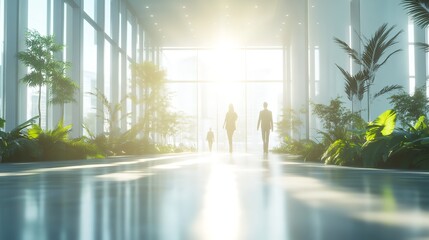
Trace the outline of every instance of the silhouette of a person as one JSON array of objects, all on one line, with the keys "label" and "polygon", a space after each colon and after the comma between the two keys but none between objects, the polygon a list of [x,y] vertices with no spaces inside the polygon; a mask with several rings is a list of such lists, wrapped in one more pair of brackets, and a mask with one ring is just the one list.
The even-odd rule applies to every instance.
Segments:
[{"label": "silhouette of a person", "polygon": [[214,134],[211,128],[210,128],[208,132],[207,133],[206,140],[208,141],[209,149],[210,153],[212,151],[212,147],[214,140]]},{"label": "silhouette of a person", "polygon": [[226,129],[228,138],[229,146],[229,151],[231,154],[233,150],[232,143],[232,138],[233,134],[236,129],[236,122],[238,117],[236,113],[232,104],[231,105],[230,103],[228,112],[226,114],[224,123],[223,127]]},{"label": "silhouette of a person", "polygon": [[268,153],[268,149],[269,141],[270,130],[273,131],[273,122],[272,113],[271,111],[267,109],[268,105],[265,101],[263,104],[264,109],[259,113],[259,117],[257,127],[258,131],[260,126],[261,128],[263,144],[263,149],[264,153]]}]

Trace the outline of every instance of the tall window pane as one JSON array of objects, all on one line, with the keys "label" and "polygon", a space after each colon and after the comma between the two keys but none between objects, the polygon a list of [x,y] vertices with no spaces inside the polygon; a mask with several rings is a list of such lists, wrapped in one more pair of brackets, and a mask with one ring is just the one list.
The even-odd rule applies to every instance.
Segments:
[{"label": "tall window pane", "polygon": [[166,69],[167,77],[168,80],[197,80],[197,50],[167,50],[162,52],[163,58],[162,60],[163,68]]},{"label": "tall window pane", "polygon": [[[104,94],[108,101],[110,102],[112,101],[111,96],[111,44],[106,39],[104,47]],[[105,123],[104,127],[105,131],[109,131],[108,127],[109,127],[107,123]]]},{"label": "tall window pane", "polygon": [[97,99],[93,96],[87,93],[91,92],[95,92],[97,80],[97,53],[96,36],[96,32],[92,26],[88,22],[84,21],[84,29],[83,64],[83,87],[84,96],[83,101],[83,114],[84,122],[93,133],[96,129],[96,113]]},{"label": "tall window pane", "polygon": [[[135,93],[134,89],[132,88],[131,79],[131,62],[129,61],[127,61],[127,70],[126,68],[127,75],[127,79],[126,83],[127,95],[134,95]],[[129,98],[127,98],[126,105],[126,113],[132,113],[128,115],[127,120],[127,130],[130,129],[133,121],[133,116],[135,116],[135,112],[133,111],[132,110],[132,100]]]},{"label": "tall window pane", "polygon": [[105,0],[105,31],[107,35],[111,36],[111,0]]},{"label": "tall window pane", "polygon": [[[4,57],[4,18],[2,17],[0,17],[0,105],[3,106],[3,81],[4,63],[3,61]],[[4,16],[4,0],[0,0],[0,16]],[[3,108],[0,108],[0,116],[3,117]]]},{"label": "tall window pane", "polygon": [[84,10],[89,16],[90,17],[94,20],[96,20],[95,17],[95,8],[96,10],[95,6],[96,2],[95,0],[84,0]]},{"label": "tall window pane", "polygon": [[129,19],[127,22],[127,53],[128,57],[132,57],[132,48],[133,50],[132,42],[133,30],[132,25]]},{"label": "tall window pane", "polygon": [[206,80],[215,81],[228,81],[226,80],[240,81],[245,79],[244,58],[244,51],[240,49],[230,49],[216,48],[218,49],[202,50],[198,52],[198,76],[199,80],[208,81]]},{"label": "tall window pane", "polygon": [[274,49],[272,50],[259,49],[257,50],[246,50],[247,80],[282,80],[283,76],[282,69],[283,71],[283,55],[281,50]]},{"label": "tall window pane", "polygon": [[[38,31],[42,35],[47,35],[48,19],[48,9],[47,0],[41,0],[39,1],[28,1],[28,29]],[[27,87],[27,119],[35,116],[39,115],[38,111],[38,107],[39,89],[36,87]],[[46,100],[46,88],[42,88],[41,95],[41,123],[42,127],[46,127],[46,109],[47,105]]]},{"label": "tall window pane", "polygon": [[196,126],[198,126],[197,115],[198,111],[197,110],[198,106],[197,101],[197,88],[196,84],[192,83],[168,83],[166,86],[168,91],[172,94],[171,96],[174,101],[171,101],[171,105],[173,111],[178,112],[185,118],[184,125],[179,129],[181,129],[174,137],[174,142],[179,143],[184,143],[188,145],[196,147],[197,143],[197,137],[198,131]]}]

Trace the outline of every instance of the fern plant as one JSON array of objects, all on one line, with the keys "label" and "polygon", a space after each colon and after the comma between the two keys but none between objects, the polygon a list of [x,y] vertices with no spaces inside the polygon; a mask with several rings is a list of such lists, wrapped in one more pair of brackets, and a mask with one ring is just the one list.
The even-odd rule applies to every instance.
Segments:
[{"label": "fern plant", "polygon": [[[36,142],[29,139],[25,129],[34,124],[38,116],[36,116],[22,123],[10,131],[11,132],[0,131],[0,162],[18,162],[33,161],[39,159],[41,153]],[[5,120],[2,121],[2,126],[4,126]]]},{"label": "fern plant", "polygon": [[38,144],[42,152],[41,156],[41,160],[45,161],[64,160],[81,159],[85,159],[89,157],[102,157],[102,156],[94,145],[90,143],[85,141],[85,138],[70,139],[69,136],[72,126],[68,125],[64,126],[63,121],[60,121],[57,125],[53,130],[43,130],[39,125],[33,125],[31,129],[28,130],[28,135],[29,139],[34,139]]}]

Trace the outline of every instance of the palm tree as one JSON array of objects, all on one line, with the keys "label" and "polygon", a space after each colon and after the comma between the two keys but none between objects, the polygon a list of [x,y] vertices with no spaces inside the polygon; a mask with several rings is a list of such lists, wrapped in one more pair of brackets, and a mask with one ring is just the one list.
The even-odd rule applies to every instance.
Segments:
[{"label": "palm tree", "polygon": [[409,15],[412,17],[414,21],[418,26],[422,28],[426,28],[429,24],[429,2],[425,0],[402,0],[402,4]]},{"label": "palm tree", "polygon": [[[69,63],[56,59],[55,54],[61,51],[64,46],[56,43],[53,35],[43,36],[36,31],[28,31],[26,34],[26,38],[25,42],[27,46],[26,51],[22,51],[18,53],[18,59],[22,61],[30,70],[28,74],[22,78],[23,82],[32,87],[38,87],[39,92],[38,101],[38,113],[41,117],[41,95],[43,86],[48,86],[53,94],[50,100],[51,103],[58,104],[62,104],[74,101],[74,91],[78,88],[76,84],[71,81],[65,74],[65,70],[69,67]],[[39,118],[39,127],[41,124],[41,118]]]},{"label": "palm tree", "polygon": [[345,80],[345,89],[344,89],[348,99],[352,102],[352,113],[354,113],[354,106],[355,100],[359,100],[359,104],[361,102],[364,96],[364,94],[367,90],[365,83],[367,79],[368,75],[365,71],[360,71],[353,75],[338,65],[336,65],[343,75]]},{"label": "palm tree", "polygon": [[[425,0],[402,0],[402,4],[407,12],[412,18],[417,25],[422,28],[427,28],[429,24],[429,3]],[[429,52],[429,44],[425,43],[416,43],[414,44],[418,46],[427,52]]]},{"label": "palm tree", "polygon": [[[370,39],[362,38],[361,39],[363,46],[363,52],[359,53],[353,49],[345,42],[335,37],[335,42],[340,45],[341,48],[346,51],[348,55],[352,58],[354,62],[361,66],[361,72],[359,72],[353,76],[342,68],[342,72],[346,79],[346,91],[350,90],[351,97],[357,95],[359,100],[359,94],[366,91],[368,100],[367,106],[368,116],[368,122],[370,119],[370,115],[371,85],[373,85],[375,80],[375,75],[379,68],[386,63],[387,60],[393,55],[402,50],[398,49],[394,50],[384,57],[384,55],[388,49],[392,47],[397,43],[396,40],[403,31],[397,31],[391,38],[390,35],[394,28],[394,26],[388,28],[387,24],[383,24]],[[392,85],[384,88],[372,96],[372,99],[391,91],[403,88],[398,85]],[[364,81],[364,84],[360,83]]]}]

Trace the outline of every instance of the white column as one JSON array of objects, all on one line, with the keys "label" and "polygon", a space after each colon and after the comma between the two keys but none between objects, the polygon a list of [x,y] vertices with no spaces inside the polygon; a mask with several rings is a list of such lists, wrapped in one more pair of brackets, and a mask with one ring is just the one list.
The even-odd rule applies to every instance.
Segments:
[{"label": "white column", "polygon": [[26,104],[27,96],[26,87],[24,84],[20,84],[20,80],[25,74],[25,67],[21,67],[16,54],[21,50],[24,50],[25,32],[27,24],[28,8],[27,0],[22,1],[5,1],[5,5],[4,48],[4,90],[3,94],[4,98],[3,106],[4,112],[4,117],[6,121],[5,130],[9,131],[26,119]]},{"label": "white column", "polygon": [[[104,31],[100,30],[100,29],[96,29],[97,33],[97,81],[97,89],[104,93],[104,48],[105,43],[104,38]],[[98,135],[104,132],[104,125],[103,106],[102,102],[97,100],[96,111],[97,115],[96,124],[96,134]],[[96,22],[103,30],[105,25],[104,23],[105,19],[104,13],[105,15],[105,5],[104,1],[95,1],[96,7],[95,6],[96,11]]]},{"label": "white column", "polygon": [[[120,9],[118,0],[111,0],[111,18],[112,38],[114,42],[111,48],[111,72],[110,70],[111,76],[111,104],[115,104],[119,102],[119,97],[118,99],[119,94],[118,87],[120,83],[119,72],[119,50],[118,46],[119,40],[119,13]],[[114,128],[118,128],[120,126],[114,126]]]},{"label": "white column", "polygon": [[[65,12],[64,5],[64,1],[53,1],[54,6],[53,7],[53,34],[55,36],[55,40],[57,44],[64,45],[64,10]],[[65,116],[62,116],[62,110],[64,106],[62,106],[58,105],[49,105],[48,111],[49,115],[47,119],[47,124],[48,128],[52,128]],[[63,52],[58,52],[55,57],[58,60],[63,61]],[[67,49],[65,47],[64,51]]]},{"label": "white column", "polygon": [[83,71],[82,73],[83,65],[83,21],[81,3],[77,6],[73,6],[72,11],[68,14],[67,31],[67,41],[68,45],[67,50],[68,61],[72,62],[72,67],[70,73],[69,73],[72,80],[79,86],[79,90],[75,92],[75,98],[76,102],[70,104],[66,110],[66,114],[70,116],[71,122],[73,126],[72,131],[72,137],[80,137],[83,133],[83,129],[81,128],[83,121]]},{"label": "white column", "polygon": [[[128,92],[127,85],[127,30],[127,11],[122,11],[122,7],[126,4],[121,4],[120,8],[122,12],[121,17],[122,18],[121,23],[121,29],[122,31],[119,36],[121,38],[122,46],[122,52],[120,62],[121,60],[121,68],[122,68],[120,72],[121,74],[120,78],[121,90],[121,98],[125,98],[126,97]],[[123,132],[127,130],[127,118],[129,117],[125,117],[128,111],[126,101],[123,104],[121,113],[122,117],[122,119],[120,124],[121,128],[122,133]]]},{"label": "white column", "polygon": [[[415,49],[415,84],[416,88],[426,86],[426,55],[425,51],[416,46]],[[425,29],[423,29],[415,25],[414,30],[414,34],[415,42],[419,42],[424,43],[426,42],[425,33]]]}]

